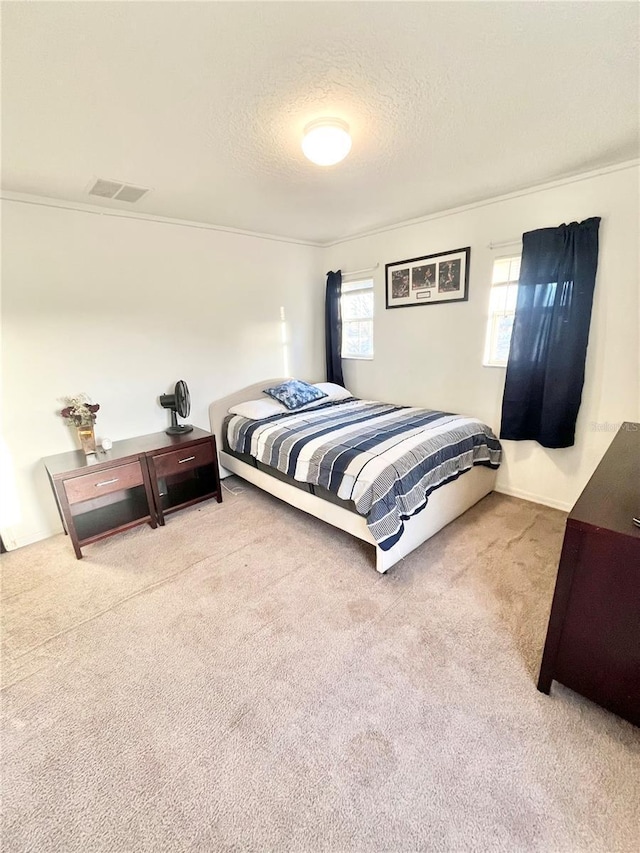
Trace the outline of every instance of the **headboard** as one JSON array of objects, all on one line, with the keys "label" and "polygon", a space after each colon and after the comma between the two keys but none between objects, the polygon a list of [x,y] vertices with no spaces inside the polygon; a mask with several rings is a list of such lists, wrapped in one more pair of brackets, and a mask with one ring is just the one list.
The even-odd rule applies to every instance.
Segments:
[{"label": "headboard", "polygon": [[[222,433],[222,425],[230,407],[246,401],[262,398],[264,389],[286,381],[291,377],[277,378],[264,380],[236,391],[211,403],[209,407],[209,416],[211,431],[215,437],[219,453],[223,448]],[[222,470],[220,475],[224,476],[227,473]]]}]

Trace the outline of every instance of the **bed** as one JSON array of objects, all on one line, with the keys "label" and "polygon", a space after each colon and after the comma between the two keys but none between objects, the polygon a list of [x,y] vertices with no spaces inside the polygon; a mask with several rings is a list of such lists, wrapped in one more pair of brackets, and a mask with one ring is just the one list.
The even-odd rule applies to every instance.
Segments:
[{"label": "bed", "polygon": [[[308,409],[254,420],[229,413],[263,397],[263,389],[284,383],[286,379],[276,378],[251,385],[211,403],[209,411],[211,428],[217,439],[222,477],[235,474],[284,501],[372,545],[375,550],[376,570],[383,573],[493,490],[500,459],[500,445],[490,429],[476,420],[439,412],[359,400],[346,393],[341,400],[320,401]],[[404,490],[415,492],[422,488],[421,501],[414,498],[409,511],[402,502],[397,510],[381,499],[379,483],[389,476],[389,469],[397,479],[407,470],[398,465],[387,466],[383,471],[378,459],[366,458],[360,463],[362,442],[358,433],[359,448],[356,454],[343,435],[354,436],[361,428],[366,436],[378,435],[381,427],[372,425],[389,424],[408,431],[408,442],[417,448],[413,455],[424,451],[423,438],[457,447],[451,439],[436,437],[454,434],[460,441],[460,470],[456,471],[446,459],[432,479],[417,482],[418,489]],[[348,454],[338,483],[328,481],[327,471],[337,465],[336,458],[345,456],[345,446]],[[325,440],[316,438],[332,432],[339,436],[335,443],[340,449],[329,456]],[[378,492],[366,480],[364,471],[371,472],[378,465],[378,474],[369,478],[377,484]],[[306,443],[292,440],[296,430],[306,437]],[[355,466],[364,470],[354,478],[346,475]],[[304,449],[292,462],[291,447]]]}]

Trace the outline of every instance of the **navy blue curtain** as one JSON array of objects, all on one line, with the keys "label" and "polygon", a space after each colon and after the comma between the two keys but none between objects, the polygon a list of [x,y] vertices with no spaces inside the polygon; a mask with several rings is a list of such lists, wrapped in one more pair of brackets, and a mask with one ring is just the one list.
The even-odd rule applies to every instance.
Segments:
[{"label": "navy blue curtain", "polygon": [[342,324],[340,303],[342,278],[341,271],[327,273],[327,280],[325,310],[326,373],[327,381],[344,386],[341,355],[342,343]]},{"label": "navy blue curtain", "polygon": [[501,438],[512,440],[534,440],[548,448],[562,448],[574,445],[575,425],[581,400],[598,254],[599,216],[581,222],[528,232],[523,235],[523,248],[517,302],[508,363],[502,409]]}]

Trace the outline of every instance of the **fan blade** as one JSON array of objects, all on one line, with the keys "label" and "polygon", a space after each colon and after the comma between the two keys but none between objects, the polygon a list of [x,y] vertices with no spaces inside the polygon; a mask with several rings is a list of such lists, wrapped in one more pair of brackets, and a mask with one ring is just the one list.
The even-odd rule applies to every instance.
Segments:
[{"label": "fan blade", "polygon": [[181,417],[184,418],[188,416],[190,412],[190,396],[187,384],[184,380],[179,380],[176,384],[175,391],[177,410]]}]

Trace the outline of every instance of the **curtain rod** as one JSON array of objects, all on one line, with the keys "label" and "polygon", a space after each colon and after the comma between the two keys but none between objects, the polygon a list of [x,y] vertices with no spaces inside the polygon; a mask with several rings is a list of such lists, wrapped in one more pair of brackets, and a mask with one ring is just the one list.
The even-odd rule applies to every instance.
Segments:
[{"label": "curtain rod", "polygon": [[492,250],[493,249],[507,247],[522,244],[522,237],[514,239],[498,242],[490,242],[487,247]]},{"label": "curtain rod", "polygon": [[378,261],[374,267],[357,270],[356,271],[342,272],[342,277],[347,276],[360,275],[366,273],[371,273],[378,269],[380,265]]}]

